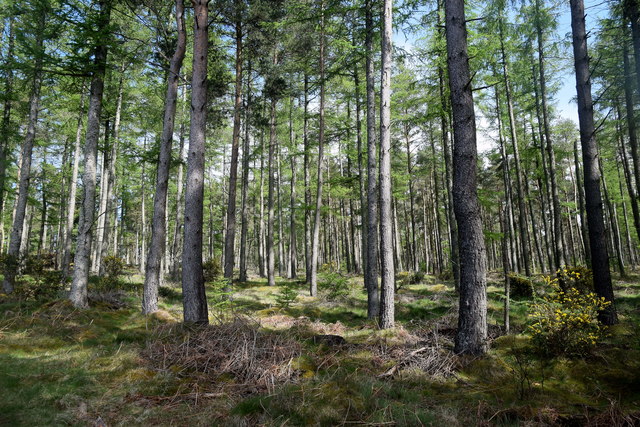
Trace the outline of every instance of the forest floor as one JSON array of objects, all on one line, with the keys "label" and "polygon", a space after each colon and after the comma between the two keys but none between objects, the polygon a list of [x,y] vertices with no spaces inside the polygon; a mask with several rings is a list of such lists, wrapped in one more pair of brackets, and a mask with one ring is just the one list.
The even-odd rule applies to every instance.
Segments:
[{"label": "forest floor", "polygon": [[[281,281],[274,289],[259,279],[237,286],[230,301],[208,284],[211,326],[189,327],[181,325],[181,288],[168,285],[161,289],[161,311],[147,318],[139,313],[142,277],[130,273],[119,291],[96,293],[88,310],[75,310],[65,299],[35,299],[0,296],[0,425],[438,425],[631,425],[640,423],[640,275],[615,282],[620,324],[610,329],[606,340],[583,358],[545,357],[531,351],[531,339],[525,333],[529,300],[511,301],[512,334],[502,334],[503,305],[497,275],[488,288],[491,349],[484,358],[460,357],[453,355],[457,298],[451,284],[428,275],[420,284],[402,286],[396,297],[397,329],[382,331],[366,318],[366,298],[361,278],[349,278],[348,292],[337,295],[324,289],[317,298],[307,297],[304,283]],[[289,305],[282,296],[287,288],[299,294]]]}]

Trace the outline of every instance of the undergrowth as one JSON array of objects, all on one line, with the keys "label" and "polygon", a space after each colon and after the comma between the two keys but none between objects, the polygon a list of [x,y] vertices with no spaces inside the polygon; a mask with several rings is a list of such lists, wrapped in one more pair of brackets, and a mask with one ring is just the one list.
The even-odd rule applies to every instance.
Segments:
[{"label": "undergrowth", "polygon": [[[640,287],[637,277],[616,283],[618,312],[622,321],[580,358],[541,354],[537,340],[525,333],[500,336],[498,323],[502,317],[501,288],[490,285],[488,319],[495,336],[489,353],[483,358],[456,357],[452,352],[457,316],[455,309],[457,297],[450,282],[430,277],[402,286],[397,295],[397,329],[382,331],[366,318],[366,299],[360,278],[334,277],[318,299],[307,297],[303,284],[283,281],[281,287],[273,289],[260,279],[237,286],[230,295],[216,279],[207,284],[212,326],[191,329],[181,325],[181,290],[170,283],[160,288],[160,312],[148,317],[139,314],[141,277],[128,275],[120,292],[126,304],[118,307],[94,300],[88,310],[77,310],[57,295],[31,299],[0,295],[0,425],[93,425],[102,422],[108,425],[318,425],[362,424],[367,425],[634,425],[640,422],[638,407],[640,400]],[[527,316],[528,300],[514,301],[511,314],[512,330],[526,331],[531,322]],[[345,342],[314,339],[323,336],[341,336]],[[333,287],[347,292],[332,296]],[[43,278],[26,277],[35,283]]]}]

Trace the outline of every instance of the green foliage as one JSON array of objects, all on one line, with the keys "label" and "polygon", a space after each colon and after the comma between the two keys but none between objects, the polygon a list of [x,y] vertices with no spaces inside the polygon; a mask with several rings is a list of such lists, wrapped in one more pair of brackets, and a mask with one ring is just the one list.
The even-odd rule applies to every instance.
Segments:
[{"label": "green foliage", "polygon": [[325,272],[320,275],[319,282],[319,288],[327,293],[326,297],[329,300],[337,300],[345,298],[350,293],[349,285],[349,281],[347,277],[338,272]]},{"label": "green foliage", "polygon": [[228,284],[227,280],[219,277],[213,280],[207,289],[207,293],[210,309],[220,316],[227,311],[231,311],[233,307],[233,301],[231,297],[233,293]]},{"label": "green foliage", "polygon": [[283,308],[287,308],[297,299],[298,295],[297,287],[295,282],[286,282],[280,286],[280,291],[275,297],[278,307]]},{"label": "green foliage", "polygon": [[220,262],[218,258],[214,257],[206,261],[203,265],[203,273],[205,282],[211,282],[216,280],[222,275],[222,270]]},{"label": "green foliage", "polygon": [[410,277],[409,283],[412,284],[419,284],[423,281],[425,277],[425,273],[421,270],[414,272]]},{"label": "green foliage", "polygon": [[19,299],[29,301],[47,301],[59,298],[66,285],[61,271],[49,270],[44,270],[38,274],[27,276],[21,276],[17,279],[16,284],[15,294]]},{"label": "green foliage", "polygon": [[95,289],[101,291],[111,291],[120,289],[124,285],[121,279],[121,277],[124,271],[125,263],[123,259],[116,256],[107,256],[102,259],[102,267],[104,274],[100,276],[95,284]]},{"label": "green foliage", "polygon": [[44,254],[32,255],[27,257],[25,262],[24,274],[31,274],[35,275],[42,274],[45,270],[54,268],[56,255],[52,253],[42,253]]},{"label": "green foliage", "polygon": [[534,296],[534,286],[533,282],[530,278],[511,272],[509,275],[510,292],[510,296],[514,298],[529,299]]},{"label": "green foliage", "polygon": [[602,339],[605,335],[606,330],[598,321],[598,312],[606,308],[610,303],[599,297],[592,292],[585,292],[572,287],[565,291],[560,287],[559,278],[546,277],[545,282],[553,290],[549,295],[533,304],[529,316],[533,323],[527,328],[538,349],[545,354],[552,355],[583,356],[590,352]]}]

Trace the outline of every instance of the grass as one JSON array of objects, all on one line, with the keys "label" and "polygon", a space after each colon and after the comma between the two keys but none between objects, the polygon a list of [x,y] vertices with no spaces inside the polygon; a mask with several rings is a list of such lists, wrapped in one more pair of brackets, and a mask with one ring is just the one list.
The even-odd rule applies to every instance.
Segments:
[{"label": "grass", "polygon": [[[234,378],[221,376],[214,385],[205,376],[177,366],[160,369],[149,361],[148,348],[162,334],[191,334],[181,328],[181,289],[170,282],[160,290],[160,312],[146,318],[139,311],[142,277],[129,276],[124,308],[115,309],[102,301],[81,312],[62,299],[29,301],[0,294],[0,425],[88,425],[101,419],[109,425],[177,424],[182,425],[322,425],[351,424],[436,425],[586,424],[615,425],[640,414],[640,278],[637,274],[615,284],[620,324],[612,328],[606,340],[584,359],[548,358],[532,352],[529,336],[519,333],[493,339],[490,352],[483,358],[456,357],[451,354],[457,297],[450,284],[427,276],[421,284],[403,285],[396,294],[397,329],[381,332],[366,316],[366,298],[360,278],[351,278],[348,292],[330,301],[326,290],[315,298],[307,297],[304,283],[290,283],[299,295],[289,307],[278,307],[276,297],[282,286],[272,288],[260,279],[237,285],[229,302],[211,283],[207,289],[213,318],[228,316],[231,312],[259,319],[265,332],[297,339],[304,353],[290,362],[297,376],[266,391],[240,390]],[[450,360],[453,375],[429,375],[407,355],[431,343],[435,336],[439,341],[435,358]],[[497,331],[503,319],[503,300],[499,280],[488,287],[490,330]],[[520,332],[526,328],[528,301],[511,301],[512,330]],[[339,347],[311,342],[310,337],[317,334],[342,335],[349,344]],[[396,365],[401,366],[391,375],[385,375]]]}]

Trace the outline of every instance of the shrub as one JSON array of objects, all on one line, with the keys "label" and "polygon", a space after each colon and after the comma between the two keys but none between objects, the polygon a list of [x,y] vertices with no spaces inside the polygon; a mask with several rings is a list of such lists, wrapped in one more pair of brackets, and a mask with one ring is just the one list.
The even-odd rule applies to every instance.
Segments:
[{"label": "shrub", "polygon": [[320,275],[319,285],[320,289],[327,292],[327,300],[337,300],[346,297],[350,292],[348,278],[337,272],[327,272]]},{"label": "shrub", "polygon": [[102,290],[113,290],[121,288],[121,277],[124,271],[125,263],[123,259],[116,256],[107,256],[102,259],[102,269],[104,274],[98,279],[98,287]]},{"label": "shrub", "polygon": [[509,273],[510,296],[514,298],[529,298],[533,297],[534,293],[534,286],[533,282],[530,278],[511,272],[513,273]]},{"label": "shrub", "polygon": [[62,272],[58,271],[46,270],[40,273],[29,276],[20,276],[17,280],[15,294],[20,299],[32,301],[44,301],[59,298],[66,285]]},{"label": "shrub", "polygon": [[565,291],[560,287],[559,278],[545,277],[545,281],[552,291],[549,295],[533,304],[529,316],[532,322],[528,329],[532,336],[534,343],[541,352],[551,355],[558,355],[579,356],[584,355],[597,345],[600,340],[605,336],[606,329],[598,323],[598,312],[606,308],[610,303],[598,297],[592,292],[585,292],[573,287]]},{"label": "shrub", "polygon": [[204,278],[205,282],[210,282],[214,281],[220,277],[222,273],[222,270],[220,262],[218,258],[214,257],[206,261],[203,265],[203,270]]},{"label": "shrub", "polygon": [[276,299],[277,305],[281,308],[287,308],[298,298],[298,293],[295,282],[285,282],[281,287],[280,292],[276,295]]},{"label": "shrub", "polygon": [[591,270],[585,267],[579,266],[565,266],[565,267],[557,271],[558,284],[561,289],[566,292],[573,288],[578,290],[581,292],[594,292],[593,278],[593,274]]},{"label": "shrub", "polygon": [[425,278],[425,274],[423,271],[419,270],[420,271],[417,271],[411,275],[409,280],[410,284],[417,284],[421,283],[424,279]]},{"label": "shrub", "polygon": [[42,253],[44,254],[32,255],[28,256],[25,260],[24,269],[24,274],[30,274],[37,275],[41,274],[46,270],[55,268],[56,259],[56,255],[51,253]]}]

